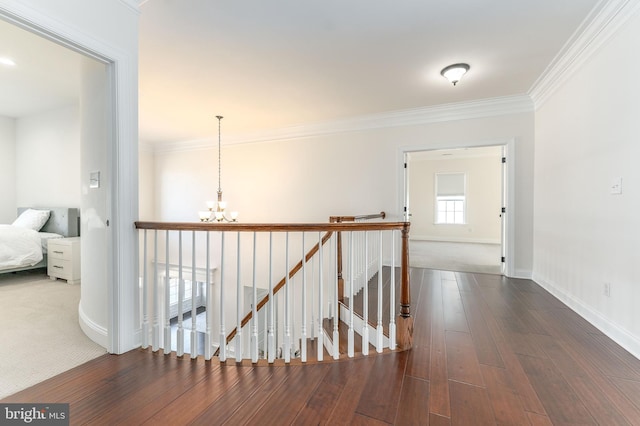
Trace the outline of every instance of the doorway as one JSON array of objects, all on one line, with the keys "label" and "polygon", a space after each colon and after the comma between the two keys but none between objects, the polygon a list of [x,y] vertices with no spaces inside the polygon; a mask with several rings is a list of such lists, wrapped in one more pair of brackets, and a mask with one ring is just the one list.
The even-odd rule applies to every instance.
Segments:
[{"label": "doorway", "polygon": [[[80,255],[78,260],[81,277],[79,305],[74,310],[79,316],[79,325],[89,339],[108,349],[108,308],[104,302],[109,296],[110,247],[109,230],[106,225],[111,203],[111,181],[113,129],[112,63],[63,39],[42,31],[34,24],[25,22],[3,12],[0,16],[0,33],[11,42],[4,45],[14,62],[10,69],[1,74],[0,86],[5,94],[1,104],[2,114],[14,117],[16,129],[14,139],[16,157],[14,178],[15,196],[10,202],[22,206],[52,206],[80,208]],[[96,181],[91,180],[94,175],[100,176]]]},{"label": "doorway", "polygon": [[476,147],[432,150],[424,150],[405,152],[406,173],[405,198],[407,218],[411,223],[410,256],[411,266],[433,269],[478,273],[505,274],[506,200],[507,177],[506,168],[506,149],[504,145]]}]

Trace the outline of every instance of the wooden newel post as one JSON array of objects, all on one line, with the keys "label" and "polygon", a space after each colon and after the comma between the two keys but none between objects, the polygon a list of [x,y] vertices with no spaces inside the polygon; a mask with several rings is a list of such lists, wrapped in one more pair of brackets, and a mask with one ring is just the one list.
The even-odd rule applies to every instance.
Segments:
[{"label": "wooden newel post", "polygon": [[397,341],[398,349],[405,350],[412,348],[413,320],[410,310],[410,305],[411,301],[410,294],[409,252],[409,231],[410,223],[407,222],[402,230],[401,288],[400,302],[401,308],[397,321]]}]

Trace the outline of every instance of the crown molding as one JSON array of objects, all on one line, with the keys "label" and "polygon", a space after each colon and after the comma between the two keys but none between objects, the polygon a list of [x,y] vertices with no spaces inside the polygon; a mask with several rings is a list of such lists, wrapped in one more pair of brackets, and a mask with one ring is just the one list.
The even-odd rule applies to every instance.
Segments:
[{"label": "crown molding", "polygon": [[601,48],[640,7],[640,0],[603,0],[596,5],[545,70],[532,86],[528,93],[533,101],[536,110],[540,108],[545,101],[560,87],[595,53]]},{"label": "crown molding", "polygon": [[[306,138],[334,134],[338,134],[396,127],[414,126],[442,122],[481,118],[530,112],[534,110],[532,101],[528,95],[511,96],[448,104],[369,115],[323,123],[314,123],[259,132],[235,135],[231,135],[225,138],[225,145],[267,142]],[[215,141],[211,138],[190,140],[155,144],[155,152],[168,152],[207,149],[215,147]]]},{"label": "crown molding", "polygon": [[139,14],[140,13],[140,9],[139,7],[142,3],[137,0],[118,0],[130,9],[134,11]]}]

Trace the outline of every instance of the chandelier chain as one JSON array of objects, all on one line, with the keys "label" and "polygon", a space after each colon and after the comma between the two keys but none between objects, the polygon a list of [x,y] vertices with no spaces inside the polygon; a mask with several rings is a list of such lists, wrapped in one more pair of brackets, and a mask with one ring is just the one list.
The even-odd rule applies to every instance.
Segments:
[{"label": "chandelier chain", "polygon": [[224,116],[216,116],[219,122],[219,138],[218,145],[218,193],[222,193],[221,186],[221,120]]}]

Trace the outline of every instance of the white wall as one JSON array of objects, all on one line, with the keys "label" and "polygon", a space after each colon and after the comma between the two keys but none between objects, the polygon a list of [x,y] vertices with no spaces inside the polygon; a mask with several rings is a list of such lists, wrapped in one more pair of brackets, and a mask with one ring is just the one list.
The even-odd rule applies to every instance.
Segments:
[{"label": "white wall", "polygon": [[[82,189],[81,206],[81,233],[82,237],[81,256],[81,276],[82,284],[80,305],[79,309],[82,327],[86,334],[102,346],[107,346],[108,305],[103,302],[108,299],[108,284],[111,276],[105,261],[108,256],[108,235],[107,231],[108,209],[110,198],[108,182],[111,176],[108,160],[107,138],[108,130],[106,109],[108,92],[106,82],[108,77],[105,65],[85,57],[81,64],[81,83],[80,100],[82,117],[81,140],[81,165],[80,180]],[[92,173],[100,173],[100,182],[98,188],[90,186],[90,177]]]},{"label": "white wall", "polygon": [[[227,146],[222,148],[222,188],[230,209],[239,211],[242,222],[326,222],[330,215],[349,215],[388,212],[388,220],[402,220],[402,150],[416,148],[425,149],[461,147],[476,143],[494,146],[496,140],[515,139],[514,161],[516,197],[514,214],[516,246],[514,252],[516,274],[530,277],[532,261],[533,149],[533,112],[495,117],[362,131],[281,141]],[[206,200],[215,199],[217,187],[217,149],[210,150],[158,152],[156,156],[156,204],[159,221],[198,221],[197,212],[204,209]]]},{"label": "white wall", "polygon": [[0,224],[10,224],[16,217],[16,187],[15,183],[16,179],[15,148],[15,119],[7,117],[0,117],[0,200],[3,200],[0,204]]},{"label": "white wall", "polygon": [[[429,159],[411,158],[409,165],[411,228],[411,239],[499,244],[501,240],[501,220],[499,214],[502,201],[502,165],[501,156],[448,159]],[[435,174],[440,173],[466,173],[466,224],[435,224]]]},{"label": "white wall", "polygon": [[16,119],[16,146],[15,150],[16,176],[16,202],[18,206],[80,207],[80,124],[78,106],[72,105],[46,112]]},{"label": "white wall", "polygon": [[155,156],[151,148],[141,148],[139,154],[139,219],[143,221],[151,221],[155,220],[156,209],[155,198]]},{"label": "white wall", "polygon": [[[637,50],[640,37],[640,16],[636,14],[546,101],[536,112],[534,266],[534,279],[546,287],[636,355],[640,357],[640,320],[637,303],[640,298],[640,270],[637,263],[640,258],[640,222],[637,215],[640,210],[640,119],[640,56],[629,53]],[[622,176],[622,195],[611,195],[610,190],[613,179]],[[608,298],[603,293],[604,283],[611,283],[611,294]]]}]

